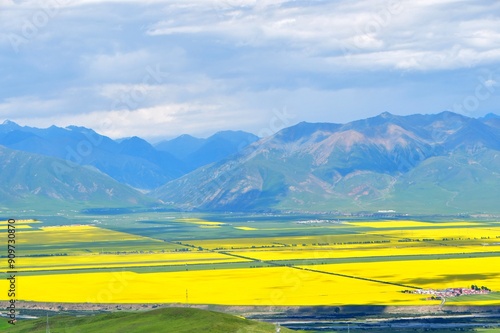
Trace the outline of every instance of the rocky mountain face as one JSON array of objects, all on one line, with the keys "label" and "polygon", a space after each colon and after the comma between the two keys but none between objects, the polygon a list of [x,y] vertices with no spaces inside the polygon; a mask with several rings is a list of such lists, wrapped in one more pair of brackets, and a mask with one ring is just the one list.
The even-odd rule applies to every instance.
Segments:
[{"label": "rocky mountain face", "polygon": [[185,209],[230,210],[263,209],[368,211],[391,209],[402,211],[437,212],[477,212],[497,210],[495,202],[500,193],[500,131],[496,115],[476,119],[448,112],[435,115],[396,116],[386,112],[376,117],[344,124],[316,123],[300,123],[252,144],[231,158],[196,170],[157,189],[153,195],[165,202],[177,205]]}]

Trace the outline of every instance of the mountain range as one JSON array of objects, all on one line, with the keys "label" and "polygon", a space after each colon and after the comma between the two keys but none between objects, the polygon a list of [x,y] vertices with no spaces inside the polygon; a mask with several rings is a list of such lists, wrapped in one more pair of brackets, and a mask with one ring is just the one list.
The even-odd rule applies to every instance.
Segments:
[{"label": "mountain range", "polygon": [[154,191],[154,195],[164,202],[180,206],[185,209],[226,210],[249,210],[269,208],[285,210],[342,211],[366,211],[393,210],[405,212],[438,213],[481,212],[500,211],[495,206],[500,194],[500,130],[497,116],[491,115],[480,120],[449,112],[444,112],[436,115],[397,116],[387,113],[374,117],[345,124],[319,123],[300,123],[254,143],[229,159],[200,168],[189,174],[170,182]]},{"label": "mountain range", "polygon": [[[205,139],[185,135],[153,145],[138,137],[116,140],[100,135],[90,129],[79,127],[36,129],[6,121],[0,127],[0,157],[2,164],[2,188],[0,199],[7,203],[28,198],[52,201],[85,200],[139,205],[153,203],[188,210],[233,211],[256,210],[330,211],[349,212],[390,210],[418,213],[500,213],[496,200],[500,197],[500,117],[493,114],[477,119],[449,112],[439,114],[399,116],[388,113],[344,124],[302,122],[261,139],[252,134],[239,131],[223,131]],[[59,163],[67,172],[62,176],[49,167]]]},{"label": "mountain range", "polygon": [[[140,138],[136,137],[114,140],[99,134],[88,128],[72,126],[65,128],[53,126],[46,129],[35,128],[24,126],[22,127],[11,121],[5,121],[0,127],[0,144],[7,148],[63,159],[71,164],[92,166],[116,180],[122,183],[141,190],[151,190],[185,174],[203,164],[214,162],[233,153],[258,139],[255,135],[239,131],[228,131],[217,133],[206,139],[190,137],[200,145],[190,147],[190,140],[184,136],[168,141],[164,141],[154,146]],[[188,154],[185,157],[180,152]]]}]

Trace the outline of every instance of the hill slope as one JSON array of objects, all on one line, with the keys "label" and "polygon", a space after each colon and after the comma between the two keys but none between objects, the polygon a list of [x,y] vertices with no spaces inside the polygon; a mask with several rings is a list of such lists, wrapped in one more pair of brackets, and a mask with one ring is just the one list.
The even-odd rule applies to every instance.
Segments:
[{"label": "hill slope", "polygon": [[135,137],[117,142],[88,128],[72,126],[65,128],[53,126],[46,129],[33,128],[26,126],[22,127],[10,121],[7,121],[0,125],[0,144],[8,148],[63,159],[75,164],[93,166],[118,181],[140,189],[151,189],[186,173],[184,164],[167,152],[159,151],[142,139]]},{"label": "hill slope", "polygon": [[[152,332],[159,333],[192,333],[196,332],[211,333],[275,333],[275,325],[253,321],[226,314],[203,310],[184,308],[168,308],[138,313],[130,313],[122,312],[118,313],[100,314],[93,316],[76,317],[70,316],[57,316],[48,318],[51,331],[63,333],[75,333],[79,332],[94,333],[148,333]],[[46,318],[19,322],[14,327],[7,329],[5,333],[29,333],[46,332]],[[281,333],[290,333],[294,331],[281,327]]]},{"label": "hill slope", "polygon": [[0,203],[12,206],[22,206],[26,209],[33,209],[35,205],[40,207],[47,205],[54,206],[82,204],[101,207],[106,206],[128,206],[144,204],[152,201],[135,190],[126,185],[120,183],[99,171],[92,168],[69,164],[64,160],[53,158],[31,153],[16,151],[0,146],[0,182],[3,186],[0,190]]},{"label": "hill slope", "polygon": [[376,117],[344,124],[303,123],[284,129],[273,136],[254,143],[233,158],[201,168],[185,176],[166,184],[155,192],[155,197],[186,209],[225,210],[250,210],[273,209],[345,211],[374,211],[386,209],[418,213],[500,212],[496,200],[500,194],[500,128],[488,124],[492,119],[475,119],[448,112],[434,115],[395,116],[386,112]]}]

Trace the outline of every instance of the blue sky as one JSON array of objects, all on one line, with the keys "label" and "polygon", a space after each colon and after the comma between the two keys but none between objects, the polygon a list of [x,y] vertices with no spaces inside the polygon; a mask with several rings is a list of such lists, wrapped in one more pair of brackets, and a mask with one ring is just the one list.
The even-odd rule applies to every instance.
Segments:
[{"label": "blue sky", "polygon": [[395,0],[346,1],[224,0],[220,1],[118,0],[103,1],[91,0],[0,0],[0,121],[10,119],[21,124],[40,127],[76,125],[90,127],[103,134],[116,138],[137,135],[154,141],[187,133],[197,136],[206,136],[220,130],[241,129],[260,135],[266,135],[301,121],[342,123],[379,114],[386,111],[396,114],[431,113],[450,110],[476,118],[490,112],[500,113],[500,1],[421,0],[417,1]]}]

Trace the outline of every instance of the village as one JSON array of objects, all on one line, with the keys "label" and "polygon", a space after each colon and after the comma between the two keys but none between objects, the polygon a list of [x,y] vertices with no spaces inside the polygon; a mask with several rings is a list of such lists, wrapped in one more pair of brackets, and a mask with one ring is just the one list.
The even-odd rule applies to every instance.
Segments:
[{"label": "village", "polygon": [[478,287],[477,285],[473,285],[469,288],[458,288],[436,289],[418,289],[412,291],[408,290],[402,291],[405,293],[409,293],[425,295],[429,295],[428,300],[446,299],[446,298],[463,296],[464,295],[476,295],[487,294],[492,293],[490,289],[484,286]]}]

